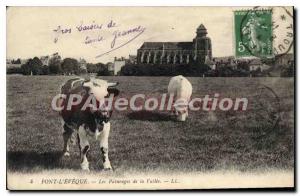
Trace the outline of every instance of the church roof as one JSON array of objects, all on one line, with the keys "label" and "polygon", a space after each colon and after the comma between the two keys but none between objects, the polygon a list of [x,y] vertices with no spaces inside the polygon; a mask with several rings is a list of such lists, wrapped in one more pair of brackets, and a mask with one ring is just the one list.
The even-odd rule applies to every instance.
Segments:
[{"label": "church roof", "polygon": [[199,24],[201,25],[196,29],[199,30],[207,30],[203,24]]},{"label": "church roof", "polygon": [[141,47],[141,49],[155,49],[159,50],[166,49],[183,50],[191,50],[193,47],[193,42],[144,42],[144,43]]}]

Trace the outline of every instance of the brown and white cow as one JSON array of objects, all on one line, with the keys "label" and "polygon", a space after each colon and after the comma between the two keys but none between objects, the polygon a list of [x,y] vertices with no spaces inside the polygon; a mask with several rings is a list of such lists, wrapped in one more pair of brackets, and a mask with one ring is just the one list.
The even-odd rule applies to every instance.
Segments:
[{"label": "brown and white cow", "polygon": [[[110,83],[104,80],[94,78],[90,79],[77,78],[75,79],[71,79],[64,83],[61,89],[61,97],[57,100],[56,105],[62,108],[60,114],[63,120],[63,137],[64,143],[63,150],[64,156],[70,156],[69,144],[74,142],[74,134],[77,135],[81,155],[81,168],[84,170],[89,170],[89,162],[87,158],[87,154],[90,148],[89,140],[94,139],[100,142],[101,158],[102,156],[104,170],[110,170],[112,169],[108,155],[108,141],[111,125],[109,120],[112,113],[112,109],[107,108],[103,100],[111,95],[117,96],[120,92],[115,88],[118,83]],[[96,101],[96,107],[93,105]]]}]

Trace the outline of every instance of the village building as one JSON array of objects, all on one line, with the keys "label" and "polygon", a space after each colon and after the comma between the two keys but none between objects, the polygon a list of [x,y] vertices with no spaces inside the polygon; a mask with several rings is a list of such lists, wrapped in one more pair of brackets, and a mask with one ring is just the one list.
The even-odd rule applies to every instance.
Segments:
[{"label": "village building", "polygon": [[119,71],[120,72],[122,67],[125,66],[127,60],[123,57],[119,58],[115,57],[114,60],[113,67],[113,71],[114,75],[119,75]]},{"label": "village building", "polygon": [[144,42],[142,46],[137,50],[137,63],[140,64],[189,64],[190,62],[194,62],[198,64],[204,64],[212,59],[212,48],[211,39],[207,35],[207,30],[202,23],[197,29],[196,33],[196,37],[192,41],[188,42]]},{"label": "village building", "polygon": [[258,59],[253,59],[249,62],[248,67],[249,65],[249,71],[258,71],[256,70],[264,71],[269,69],[270,67],[270,66],[261,62],[261,59],[257,58]]}]

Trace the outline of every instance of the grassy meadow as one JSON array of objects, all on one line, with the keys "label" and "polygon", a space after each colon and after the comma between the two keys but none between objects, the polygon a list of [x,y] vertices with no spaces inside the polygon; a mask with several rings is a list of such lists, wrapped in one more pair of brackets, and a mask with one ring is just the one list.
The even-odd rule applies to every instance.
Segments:
[{"label": "grassy meadow", "polygon": [[[294,165],[294,82],[293,78],[188,78],[193,86],[193,97],[203,97],[208,94],[219,93],[221,97],[245,97],[249,100],[247,111],[222,111],[218,110],[213,112],[201,111],[190,112],[188,120],[184,122],[175,122],[169,112],[146,111],[134,112],[129,110],[123,111],[114,111],[111,121],[112,125],[109,142],[109,152],[111,164],[116,172],[133,171],[151,171],[180,172],[208,171],[234,169],[241,171],[250,171],[264,169],[293,169]],[[79,150],[77,145],[71,147],[71,157],[61,157],[63,141],[61,124],[59,114],[51,109],[51,100],[59,91],[59,86],[71,76],[26,76],[8,75],[7,80],[7,131],[7,167],[9,171],[26,172],[37,172],[49,169],[65,169],[78,170],[80,166]],[[138,93],[143,93],[150,96],[157,96],[167,92],[167,86],[170,78],[166,77],[102,77],[110,81],[116,81],[120,83],[118,87],[121,92],[119,96],[128,97]],[[91,170],[101,170],[100,148],[97,142],[92,142],[89,157]]]}]

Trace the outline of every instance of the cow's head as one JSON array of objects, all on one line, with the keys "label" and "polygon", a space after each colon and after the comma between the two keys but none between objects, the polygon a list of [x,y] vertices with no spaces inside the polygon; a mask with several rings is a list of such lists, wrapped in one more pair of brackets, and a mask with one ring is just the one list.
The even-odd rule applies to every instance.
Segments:
[{"label": "cow's head", "polygon": [[175,103],[174,105],[175,113],[176,116],[178,121],[186,121],[186,119],[188,116],[188,104],[187,100],[183,99],[178,99]]},{"label": "cow's head", "polygon": [[119,84],[116,82],[108,82],[105,80],[93,78],[84,81],[83,86],[89,89],[88,90],[89,95],[93,95],[100,104],[100,110],[96,112],[98,112],[99,114],[99,111],[104,118],[109,118],[111,114],[111,110],[105,106],[104,101],[104,99],[108,97],[112,94],[115,96],[116,96],[119,94],[119,90],[115,87]]},{"label": "cow's head", "polygon": [[89,94],[90,94],[94,95],[97,100],[100,101],[102,100],[110,94],[112,94],[113,93],[116,97],[119,92],[115,87],[119,84],[116,82],[108,82],[105,80],[93,78],[92,78],[85,81],[84,80],[83,86],[89,88]]}]

